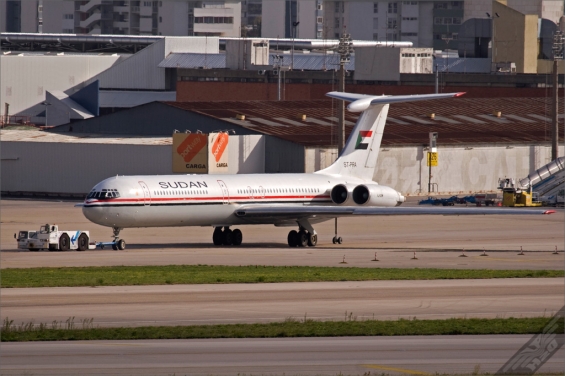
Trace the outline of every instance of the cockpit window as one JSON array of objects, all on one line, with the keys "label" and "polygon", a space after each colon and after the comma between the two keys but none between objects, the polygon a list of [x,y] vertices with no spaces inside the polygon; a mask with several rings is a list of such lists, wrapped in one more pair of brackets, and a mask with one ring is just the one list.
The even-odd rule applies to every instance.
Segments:
[{"label": "cockpit window", "polygon": [[87,197],[87,199],[102,199],[113,198],[117,198],[121,197],[117,189],[103,189],[100,191],[94,191],[96,190],[91,191]]}]

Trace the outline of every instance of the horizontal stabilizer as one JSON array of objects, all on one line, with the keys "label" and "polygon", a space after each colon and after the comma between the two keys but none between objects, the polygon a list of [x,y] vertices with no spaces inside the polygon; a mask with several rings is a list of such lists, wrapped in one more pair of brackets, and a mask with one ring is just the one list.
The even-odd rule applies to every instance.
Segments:
[{"label": "horizontal stabilizer", "polygon": [[327,96],[345,101],[352,102],[348,105],[347,109],[352,112],[359,112],[364,111],[373,105],[378,105],[395,103],[419,101],[450,98],[463,96],[465,92],[452,93],[434,94],[407,95],[389,96],[379,96],[360,94],[341,92],[334,92],[326,93]]}]

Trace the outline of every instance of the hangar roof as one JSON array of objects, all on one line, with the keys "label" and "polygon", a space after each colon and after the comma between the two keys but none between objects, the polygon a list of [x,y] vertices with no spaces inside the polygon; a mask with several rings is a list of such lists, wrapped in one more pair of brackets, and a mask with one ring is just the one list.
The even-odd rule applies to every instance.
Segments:
[{"label": "hangar roof", "polygon": [[[497,143],[525,143],[551,141],[550,98],[459,98],[451,99],[394,104],[390,108],[382,145],[409,145],[428,144],[429,132],[438,132],[442,144]],[[210,102],[162,102],[176,108],[198,113],[231,123],[252,130],[308,146],[335,145],[337,138],[336,132],[337,116],[337,100],[315,100],[311,101],[232,101]],[[358,114],[346,111],[346,133],[349,134],[358,118]],[[237,120],[236,115],[245,115],[245,120]],[[563,104],[560,103],[560,113],[563,113]],[[435,113],[435,119],[429,118],[431,113]],[[497,117],[494,112],[501,112],[501,116]],[[302,120],[301,115],[306,115],[306,119]],[[565,115],[558,115],[562,120]]]},{"label": "hangar roof", "polygon": [[171,137],[135,137],[131,135],[110,135],[75,133],[54,133],[42,131],[26,130],[20,130],[2,129],[0,132],[0,137],[3,142],[17,141],[20,142],[45,142],[68,143],[114,144],[125,144],[148,145],[169,145],[173,143]]},{"label": "hangar roof", "polygon": [[107,90],[99,90],[100,106],[102,108],[114,107],[117,108],[128,108],[156,101],[171,101],[176,99],[176,92],[172,91],[129,91]]}]

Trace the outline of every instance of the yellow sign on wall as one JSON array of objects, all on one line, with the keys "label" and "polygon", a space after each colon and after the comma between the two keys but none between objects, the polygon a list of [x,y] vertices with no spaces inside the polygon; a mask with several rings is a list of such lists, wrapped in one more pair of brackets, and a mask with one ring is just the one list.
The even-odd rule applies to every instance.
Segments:
[{"label": "yellow sign on wall", "polygon": [[431,166],[433,167],[438,166],[438,153],[436,152],[428,152],[427,155],[427,166]]}]

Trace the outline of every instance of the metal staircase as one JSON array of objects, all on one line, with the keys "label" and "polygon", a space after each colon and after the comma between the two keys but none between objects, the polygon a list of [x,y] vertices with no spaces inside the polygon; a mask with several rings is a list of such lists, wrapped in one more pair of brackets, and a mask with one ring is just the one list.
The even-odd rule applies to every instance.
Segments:
[{"label": "metal staircase", "polygon": [[528,175],[526,178],[520,180],[519,185],[525,190],[529,190],[530,186],[533,192],[537,193],[539,198],[547,198],[558,195],[559,191],[565,187],[565,157],[560,157]]}]

